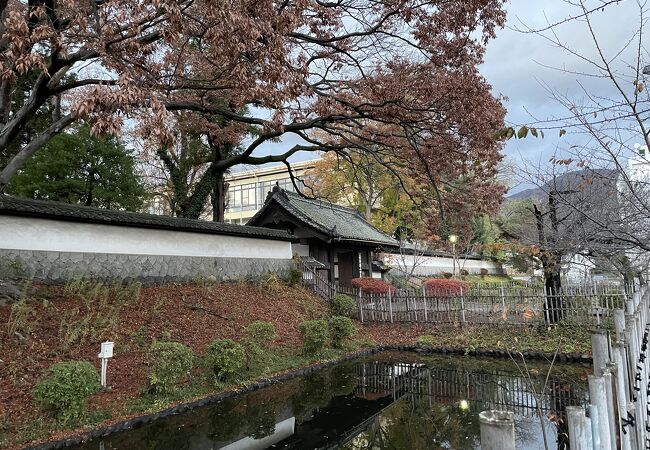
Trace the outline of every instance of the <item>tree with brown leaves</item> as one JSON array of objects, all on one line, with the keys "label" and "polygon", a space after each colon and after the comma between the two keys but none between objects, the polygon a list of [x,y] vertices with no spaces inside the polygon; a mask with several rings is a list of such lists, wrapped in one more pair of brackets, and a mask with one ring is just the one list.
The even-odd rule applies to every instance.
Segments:
[{"label": "tree with brown leaves", "polygon": [[[408,161],[415,172],[426,176],[442,195],[460,175],[477,186],[494,171],[500,146],[492,138],[494,130],[502,126],[504,111],[477,70],[485,46],[505,20],[502,0],[436,0],[424,3],[407,0],[330,2],[319,0],[273,2],[244,0],[216,4],[205,0],[5,0],[0,2],[3,35],[0,41],[0,152],[4,166],[0,174],[0,192],[34,152],[68,125],[81,118],[92,123],[93,133],[119,133],[127,119],[137,122],[140,135],[160,148],[171,148],[176,137],[176,111],[190,116],[188,123],[209,142],[215,156],[209,170],[217,178],[234,165],[285,162],[298,151],[341,151],[352,148],[372,154],[378,146]],[[297,137],[301,143],[280,153],[265,151],[264,145],[290,135]],[[46,119],[34,129],[30,123],[39,112]],[[457,194],[465,197],[481,191],[475,189]],[[437,175],[455,172],[453,177]],[[445,211],[438,212],[444,223]]]}]

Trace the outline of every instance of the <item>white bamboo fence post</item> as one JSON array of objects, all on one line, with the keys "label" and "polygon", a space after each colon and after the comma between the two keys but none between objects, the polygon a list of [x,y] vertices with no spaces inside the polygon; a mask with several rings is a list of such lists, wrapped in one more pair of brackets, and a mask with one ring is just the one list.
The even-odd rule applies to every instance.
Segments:
[{"label": "white bamboo fence post", "polygon": [[611,438],[610,425],[608,417],[608,410],[605,380],[602,376],[590,375],[588,377],[590,403],[594,405],[597,409],[599,420],[599,430],[601,447],[594,450],[611,450],[610,444],[611,442]]},{"label": "white bamboo fence post", "polygon": [[610,448],[614,449],[618,448],[617,441],[620,434],[620,423],[618,420],[618,410],[615,404],[615,396],[613,383],[615,378],[612,374],[613,369],[611,363],[608,363],[603,376],[605,382],[605,386],[607,405],[607,419],[609,420],[610,438]]},{"label": "white bamboo fence post", "polygon": [[481,447],[482,450],[515,450],[514,415],[512,412],[489,410],[491,411],[484,411],[479,414]]},{"label": "white bamboo fence post", "polygon": [[614,310],[614,323],[616,335],[616,342],[623,340],[625,337],[625,311],[619,308]]},{"label": "white bamboo fence post", "polygon": [[627,367],[624,362],[625,348],[623,342],[619,341],[615,346],[612,353],[612,358],[613,362],[616,367],[616,391],[617,403],[620,425],[620,438],[622,450],[632,450],[632,442],[633,431],[630,425],[624,425],[623,421],[628,419],[629,391],[629,381],[626,372]]},{"label": "white bamboo fence post", "polygon": [[609,362],[609,348],[607,332],[603,330],[594,330],[592,333],[592,346],[593,362],[594,374],[598,376],[602,375],[607,363]]},{"label": "white bamboo fence post", "polygon": [[593,441],[591,437],[591,431],[588,426],[588,420],[585,415],[583,407],[574,406],[570,406],[566,408],[569,439],[571,450],[602,450],[593,448]]},{"label": "white bamboo fence post", "polygon": [[592,446],[594,450],[599,450],[602,446],[600,439],[600,431],[599,433],[600,425],[600,419],[597,407],[592,404],[588,405],[589,417],[591,421],[592,435]]}]

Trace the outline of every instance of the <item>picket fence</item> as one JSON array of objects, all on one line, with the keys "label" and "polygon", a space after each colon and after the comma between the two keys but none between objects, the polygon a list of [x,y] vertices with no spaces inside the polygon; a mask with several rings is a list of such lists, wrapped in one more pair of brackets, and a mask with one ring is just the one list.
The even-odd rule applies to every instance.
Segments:
[{"label": "picket fence", "polygon": [[613,327],[613,311],[624,307],[629,296],[621,287],[610,285],[566,286],[558,293],[548,294],[543,287],[535,286],[499,285],[477,285],[468,292],[445,292],[434,295],[424,289],[401,289],[383,294],[366,293],[359,289],[334,285],[322,277],[312,268],[302,264],[303,279],[306,285],[328,302],[337,294],[344,294],[354,298],[356,305],[355,318],[363,322],[398,322],[467,325],[501,324],[524,326],[538,322],[547,323],[563,322],[578,325]]}]

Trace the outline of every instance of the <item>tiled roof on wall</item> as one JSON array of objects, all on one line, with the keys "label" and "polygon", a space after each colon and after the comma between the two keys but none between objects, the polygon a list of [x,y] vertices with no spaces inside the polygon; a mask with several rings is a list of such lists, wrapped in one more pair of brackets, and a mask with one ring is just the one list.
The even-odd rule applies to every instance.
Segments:
[{"label": "tiled roof on wall", "polygon": [[22,216],[79,222],[172,230],[257,238],[262,238],[291,241],[295,239],[285,231],[264,228],[180,218],[90,207],[50,201],[24,199],[0,194],[0,215],[7,215]]}]

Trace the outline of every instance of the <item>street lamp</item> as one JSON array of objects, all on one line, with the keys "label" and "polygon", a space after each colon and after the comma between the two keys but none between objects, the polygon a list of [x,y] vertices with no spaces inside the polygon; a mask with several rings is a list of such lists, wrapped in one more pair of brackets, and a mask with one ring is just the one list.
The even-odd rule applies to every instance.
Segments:
[{"label": "street lamp", "polygon": [[453,264],[452,273],[452,277],[455,277],[456,273],[456,252],[455,247],[456,243],[458,240],[458,236],[453,234],[449,235],[448,239],[451,244],[452,244]]},{"label": "street lamp", "polygon": [[647,65],[643,67],[642,73],[645,75],[650,75],[650,65]]}]

